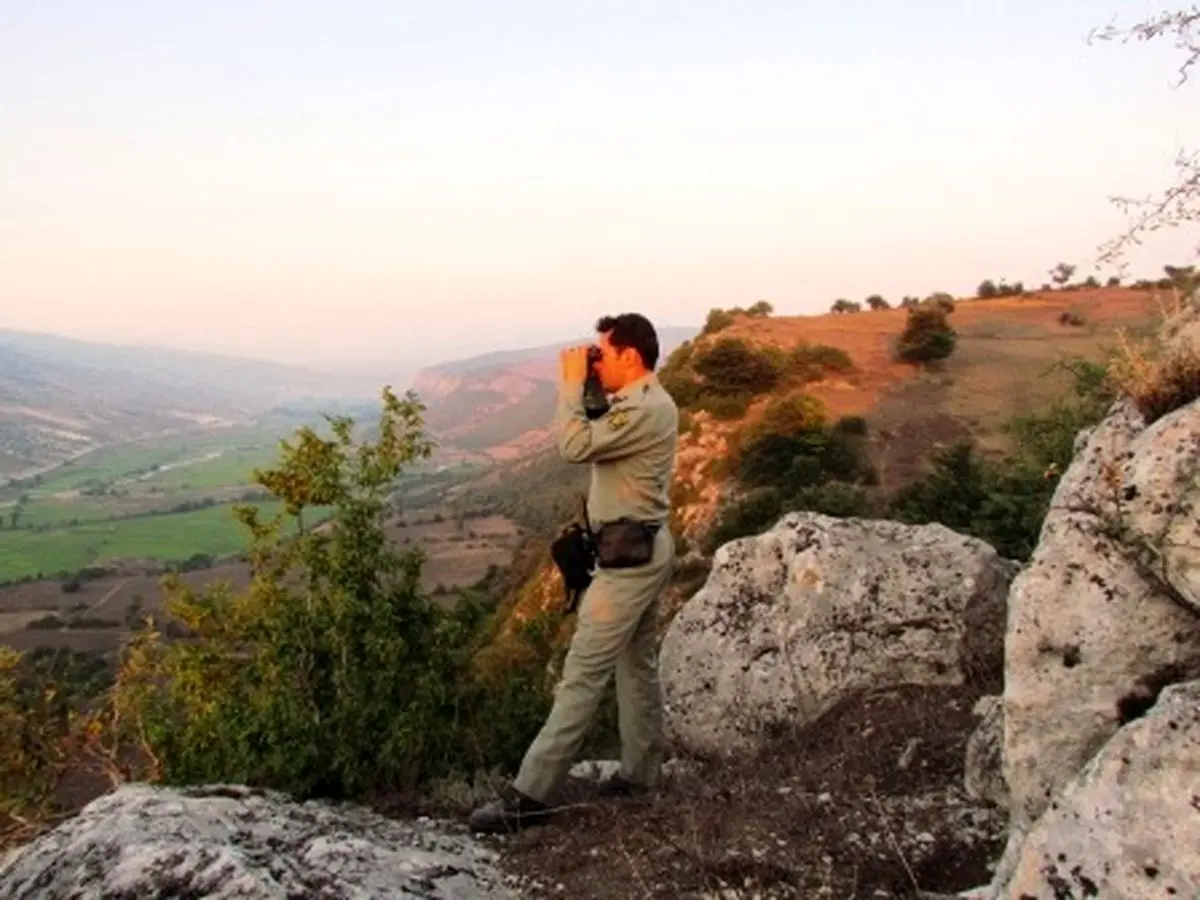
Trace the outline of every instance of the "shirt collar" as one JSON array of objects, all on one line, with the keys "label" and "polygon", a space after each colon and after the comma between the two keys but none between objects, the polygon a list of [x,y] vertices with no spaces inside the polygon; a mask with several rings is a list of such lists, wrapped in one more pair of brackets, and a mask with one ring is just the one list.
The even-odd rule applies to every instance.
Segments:
[{"label": "shirt collar", "polygon": [[636,380],[628,384],[613,396],[613,401],[617,402],[625,400],[637,391],[647,389],[656,379],[656,375],[652,370]]}]

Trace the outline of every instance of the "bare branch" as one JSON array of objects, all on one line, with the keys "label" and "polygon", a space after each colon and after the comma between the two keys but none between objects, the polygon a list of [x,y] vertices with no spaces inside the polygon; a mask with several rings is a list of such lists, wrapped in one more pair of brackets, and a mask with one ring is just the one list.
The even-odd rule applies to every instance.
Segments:
[{"label": "bare branch", "polygon": [[1122,196],[1110,196],[1110,201],[1124,213],[1130,223],[1124,232],[1101,246],[1098,263],[1121,266],[1120,258],[1130,246],[1141,246],[1143,235],[1200,221],[1200,153],[1181,151],[1177,156],[1174,165],[1177,174],[1171,186],[1158,194],[1137,198]]},{"label": "bare branch", "polygon": [[1089,34],[1089,44],[1094,40],[1105,41],[1120,40],[1122,44],[1132,40],[1149,41],[1167,34],[1174,34],[1176,48],[1185,52],[1185,59],[1178,69],[1179,79],[1175,86],[1181,85],[1187,78],[1189,69],[1200,60],[1200,34],[1195,33],[1200,29],[1200,7],[1193,5],[1190,9],[1162,13],[1128,27],[1118,27],[1114,21],[1102,29],[1094,29]]},{"label": "bare branch", "polygon": [[[1129,247],[1140,245],[1142,236],[1167,228],[1200,221],[1200,154],[1180,151],[1175,162],[1176,177],[1172,186],[1158,194],[1138,199],[1118,196],[1109,198],[1111,202],[1123,211],[1129,224],[1124,232],[1099,247],[1098,263],[1113,265],[1122,271],[1127,267],[1120,259]],[[1163,12],[1128,26],[1118,26],[1115,21],[1089,32],[1088,43],[1095,41],[1149,41],[1173,35],[1175,47],[1184,52],[1184,59],[1178,69],[1177,88],[1187,80],[1189,72],[1200,60],[1200,6],[1193,4],[1189,8]]]}]

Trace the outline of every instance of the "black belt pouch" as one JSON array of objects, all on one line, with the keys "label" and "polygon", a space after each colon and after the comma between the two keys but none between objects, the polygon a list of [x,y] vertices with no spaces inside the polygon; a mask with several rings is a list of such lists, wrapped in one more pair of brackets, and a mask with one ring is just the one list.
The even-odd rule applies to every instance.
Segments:
[{"label": "black belt pouch", "polygon": [[619,569],[639,567],[650,562],[653,556],[655,536],[660,527],[659,523],[647,523],[623,519],[601,525],[596,537],[596,563],[599,568],[608,569]]}]

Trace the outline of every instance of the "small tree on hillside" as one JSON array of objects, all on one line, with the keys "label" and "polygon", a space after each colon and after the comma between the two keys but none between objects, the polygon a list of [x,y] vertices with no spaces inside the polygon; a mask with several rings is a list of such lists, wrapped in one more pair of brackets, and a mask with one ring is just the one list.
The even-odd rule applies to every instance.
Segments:
[{"label": "small tree on hillside", "polygon": [[1049,271],[1052,282],[1059,288],[1061,288],[1068,284],[1076,271],[1076,265],[1060,262],[1056,266]]},{"label": "small tree on hillside", "polygon": [[1164,272],[1169,279],[1173,288],[1186,297],[1190,297],[1200,285],[1200,273],[1197,273],[1195,265],[1180,266],[1164,265]]},{"label": "small tree on hillside", "polygon": [[844,298],[840,298],[831,305],[831,312],[836,314],[851,313],[857,312],[861,310],[861,304]]},{"label": "small tree on hillside", "polygon": [[940,308],[949,313],[954,311],[955,305],[953,296],[945,292],[935,292],[926,299],[926,303]]},{"label": "small tree on hillside", "polygon": [[948,358],[956,347],[956,333],[948,322],[948,313],[939,306],[928,305],[909,309],[905,328],[898,338],[896,349],[896,357],[905,362],[916,364],[928,363]]},{"label": "small tree on hillside", "polygon": [[773,308],[772,304],[765,300],[760,300],[749,307],[746,311],[746,315],[751,318],[768,317],[773,314]]},{"label": "small tree on hillside", "polygon": [[890,305],[880,294],[871,294],[865,301],[868,307],[873,311],[889,309]]},{"label": "small tree on hillside", "polygon": [[718,308],[712,308],[709,313],[704,326],[702,330],[702,334],[713,334],[725,329],[733,323],[734,317],[731,312]]}]

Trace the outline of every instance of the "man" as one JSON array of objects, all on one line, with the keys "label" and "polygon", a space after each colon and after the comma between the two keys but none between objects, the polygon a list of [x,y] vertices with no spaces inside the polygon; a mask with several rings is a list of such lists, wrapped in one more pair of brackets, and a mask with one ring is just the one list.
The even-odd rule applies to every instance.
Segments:
[{"label": "man", "polygon": [[[668,526],[670,483],[674,472],[679,410],[654,373],[660,351],[653,324],[637,313],[602,318],[597,324],[601,356],[595,367],[604,391],[612,396],[609,410],[590,422],[581,399],[588,368],[587,345],[562,351],[558,404],[554,422],[559,453],[569,462],[592,464],[588,501],[589,520],[602,548],[595,577],[580,602],[577,625],[549,717],[527,752],[517,778],[500,798],[473,811],[468,822],[475,831],[503,831],[545,817],[584,741],[608,680],[615,672],[622,753],[620,773],[602,787],[607,794],[639,792],[657,786],[662,762],[661,712],[655,634],[658,598],[671,575],[675,558],[674,541]],[[617,520],[650,524],[639,548],[638,527]]]}]

